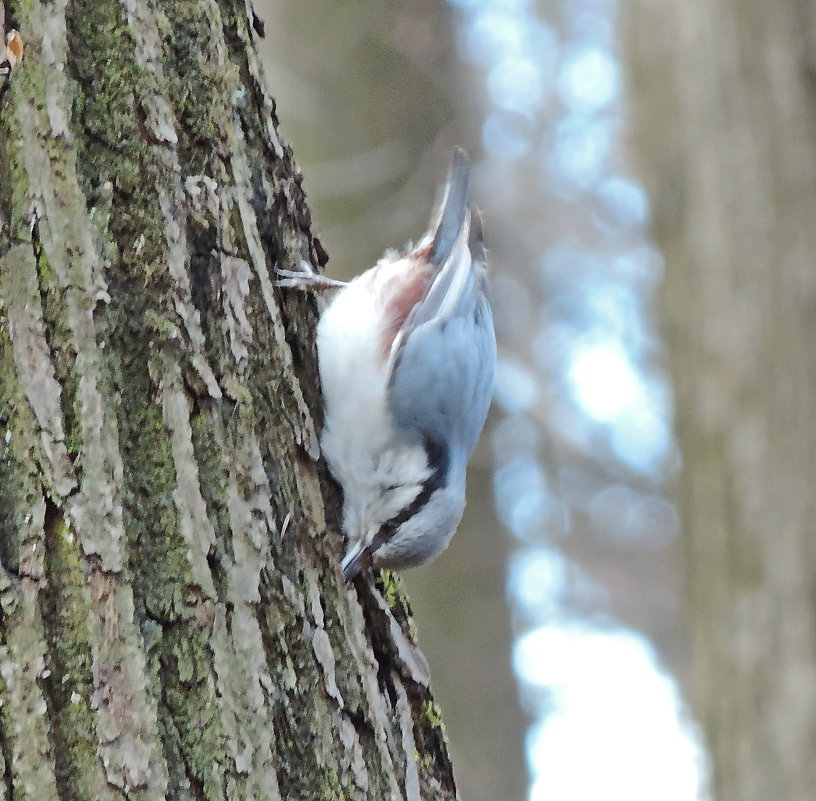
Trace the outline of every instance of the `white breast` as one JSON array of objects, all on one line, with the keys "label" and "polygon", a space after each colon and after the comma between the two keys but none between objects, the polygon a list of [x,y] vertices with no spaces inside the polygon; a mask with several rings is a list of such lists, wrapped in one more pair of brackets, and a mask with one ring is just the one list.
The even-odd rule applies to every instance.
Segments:
[{"label": "white breast", "polygon": [[[387,408],[388,366],[381,353],[382,333],[382,312],[396,264],[382,264],[360,276],[339,292],[322,315],[317,330],[317,342],[320,374],[325,406],[325,420],[320,442],[331,471],[344,488],[344,527],[350,538],[365,537],[370,527],[377,527],[411,502],[419,491],[421,482],[430,474],[424,449],[419,446],[408,447],[394,439],[391,418]],[[382,488],[405,484],[401,489],[383,494]]]}]

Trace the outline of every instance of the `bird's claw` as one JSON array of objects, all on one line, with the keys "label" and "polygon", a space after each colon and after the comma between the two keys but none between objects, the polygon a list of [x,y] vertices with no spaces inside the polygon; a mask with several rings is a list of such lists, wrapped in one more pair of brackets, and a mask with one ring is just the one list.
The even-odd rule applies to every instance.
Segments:
[{"label": "bird's claw", "polygon": [[274,271],[281,278],[274,282],[275,286],[286,288],[293,288],[305,291],[310,290],[317,291],[345,287],[345,282],[337,281],[315,273],[310,264],[306,260],[301,260],[298,270],[289,270],[275,267]]}]

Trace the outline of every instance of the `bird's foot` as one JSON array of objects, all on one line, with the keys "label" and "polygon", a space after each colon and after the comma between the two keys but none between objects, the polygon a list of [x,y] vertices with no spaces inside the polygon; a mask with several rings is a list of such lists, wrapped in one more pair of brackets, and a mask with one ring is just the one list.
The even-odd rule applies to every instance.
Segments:
[{"label": "bird's foot", "polygon": [[276,274],[282,278],[274,282],[276,286],[287,288],[293,288],[305,291],[323,291],[347,286],[346,282],[338,281],[315,273],[308,261],[301,260],[298,270],[289,270],[278,268],[274,268]]}]

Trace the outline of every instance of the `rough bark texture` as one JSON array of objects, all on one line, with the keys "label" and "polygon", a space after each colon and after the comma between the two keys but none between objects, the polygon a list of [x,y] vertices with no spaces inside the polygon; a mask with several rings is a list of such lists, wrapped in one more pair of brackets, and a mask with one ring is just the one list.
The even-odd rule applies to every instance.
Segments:
[{"label": "rough bark texture", "polygon": [[715,796],[722,801],[812,800],[816,781],[816,475],[816,316],[816,81],[816,12],[811,0],[718,0],[632,2],[623,27],[628,36],[637,148],[652,192],[656,233],[667,263],[664,309],[676,390],[677,426],[685,463],[679,485],[689,570],[699,710],[712,752]]},{"label": "rough bark texture", "polygon": [[252,40],[263,28],[244,0],[54,0],[5,3],[6,27],[19,27],[28,47],[0,102],[0,801],[67,799],[455,799],[443,728],[427,686],[427,665],[413,642],[408,605],[393,575],[347,588],[341,582],[337,492],[319,460],[312,300],[274,289],[271,267],[326,262],[315,238],[291,153],[278,137],[274,105],[262,85]]}]

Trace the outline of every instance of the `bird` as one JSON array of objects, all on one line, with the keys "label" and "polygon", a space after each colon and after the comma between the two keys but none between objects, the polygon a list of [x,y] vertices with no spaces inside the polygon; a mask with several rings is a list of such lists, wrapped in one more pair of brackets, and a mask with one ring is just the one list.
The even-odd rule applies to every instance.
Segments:
[{"label": "bird", "polygon": [[496,341],[487,290],[487,274],[482,219],[477,208],[468,205],[470,164],[464,149],[454,149],[442,200],[422,238],[403,253],[390,250],[373,266],[346,284],[314,274],[304,261],[299,271],[278,270],[281,286],[337,290],[319,318],[316,337],[318,365],[325,410],[320,444],[330,471],[343,489],[342,525],[348,548],[340,566],[347,582],[370,566],[400,569],[418,566],[438,556],[448,546],[464,512],[466,467],[483,428],[491,401],[496,358]]}]

